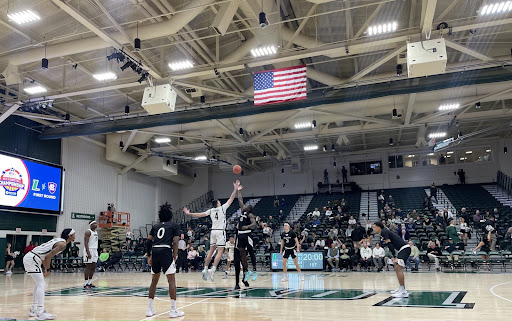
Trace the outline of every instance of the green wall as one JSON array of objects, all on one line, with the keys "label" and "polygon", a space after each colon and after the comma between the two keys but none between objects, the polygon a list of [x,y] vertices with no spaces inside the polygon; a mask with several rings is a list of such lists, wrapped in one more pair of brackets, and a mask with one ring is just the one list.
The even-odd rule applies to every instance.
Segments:
[{"label": "green wall", "polygon": [[0,238],[0,248],[2,252],[0,252],[0,269],[2,269],[2,271],[5,267],[5,255],[6,243],[6,238]]}]

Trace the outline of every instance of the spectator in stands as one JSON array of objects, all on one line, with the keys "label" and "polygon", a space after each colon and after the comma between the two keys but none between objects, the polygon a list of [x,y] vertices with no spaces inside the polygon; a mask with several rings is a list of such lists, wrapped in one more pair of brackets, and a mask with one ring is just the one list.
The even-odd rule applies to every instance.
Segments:
[{"label": "spectator in stands", "polygon": [[363,247],[361,247],[360,251],[361,261],[360,259],[361,268],[365,269],[369,272],[370,271],[370,267],[372,256],[372,249],[368,247],[367,243],[365,242],[363,242]]},{"label": "spectator in stands", "polygon": [[186,241],[185,240],[184,234],[181,234],[180,239],[178,243],[178,256],[176,270],[176,274],[177,272],[178,274],[181,267],[182,271],[187,271],[188,273],[187,258],[187,248],[188,246]]},{"label": "spectator in stands", "polygon": [[436,203],[438,203],[437,194],[437,188],[433,182],[432,185],[430,187],[430,196],[429,201],[430,201],[432,197],[433,197]]},{"label": "spectator in stands", "polygon": [[345,212],[341,218],[341,222],[346,223],[348,223],[349,217],[349,215]]},{"label": "spectator in stands", "polygon": [[336,208],[337,209],[334,214],[336,215],[334,216],[340,216],[340,218],[343,214],[342,208],[339,204]]},{"label": "spectator in stands", "polygon": [[475,225],[475,226],[479,226],[482,219],[483,219],[481,214],[479,210],[476,210],[476,211],[473,217],[473,221]]},{"label": "spectator in stands", "polygon": [[366,232],[367,237],[368,236],[371,235],[373,231],[372,226],[372,224],[370,220],[368,219],[366,222],[365,228]]},{"label": "spectator in stands", "polygon": [[401,219],[403,219],[405,216],[405,212],[402,212],[400,208],[397,208],[396,212],[395,210],[395,215]]},{"label": "spectator in stands", "polygon": [[267,223],[265,223],[263,229],[263,234],[270,237],[271,236],[273,232],[272,228],[269,227]]},{"label": "spectator in stands", "polygon": [[436,214],[435,221],[435,225],[440,227],[444,229],[445,227],[445,219],[444,221],[443,215],[441,211],[440,211]]},{"label": "spectator in stands", "polygon": [[331,201],[329,199],[327,202],[326,208],[332,207]]},{"label": "spectator in stands", "polygon": [[[327,262],[331,268],[332,272],[336,272],[339,266],[339,249],[334,245],[336,244],[332,243],[329,250],[327,252]],[[335,264],[332,263],[335,262]]]},{"label": "spectator in stands", "polygon": [[333,243],[337,248],[341,248],[342,243],[337,236],[336,238],[335,236]]},{"label": "spectator in stands", "polygon": [[448,223],[450,219],[454,219],[454,217],[453,213],[446,208],[443,208],[443,217],[446,224],[448,224]]},{"label": "spectator in stands", "polygon": [[284,198],[282,198],[280,203],[280,207],[286,207],[287,205],[287,204]]},{"label": "spectator in stands", "polygon": [[426,210],[430,210],[430,209],[432,206],[432,204],[429,198],[427,197],[426,196],[423,202],[423,209]]},{"label": "spectator in stands", "polygon": [[430,217],[426,216],[424,218],[423,225],[426,226],[432,226],[432,221],[428,218]]},{"label": "spectator in stands", "polygon": [[[482,252],[482,260],[489,262],[489,257],[491,238],[491,232],[490,228],[487,234],[483,235],[481,240],[477,246],[472,250],[475,255],[479,252],[478,251]],[[487,269],[490,270],[490,266],[487,266]]]},{"label": "spectator in stands", "polygon": [[342,270],[344,273],[347,269],[352,268],[350,258],[350,250],[348,249],[347,248],[345,244],[342,244],[341,247],[340,251],[339,249],[340,257],[340,265],[339,265],[342,269]]},{"label": "spectator in stands", "polygon": [[495,218],[499,218],[500,214],[497,208],[494,208],[493,211],[493,215]]},{"label": "spectator in stands", "polygon": [[312,212],[312,216],[313,218],[317,217],[320,217],[320,210],[319,212],[318,208],[314,208],[316,209]]},{"label": "spectator in stands", "polygon": [[414,222],[413,218],[409,218],[408,221],[405,226],[408,231],[414,231],[416,226],[416,224]]},{"label": "spectator in stands", "polygon": [[279,222],[282,222],[284,220],[286,215],[285,214],[283,210],[281,208],[279,211]]},{"label": "spectator in stands", "polygon": [[279,196],[275,196],[275,198],[273,202],[273,206],[275,207],[279,207],[280,203],[278,197]]},{"label": "spectator in stands", "polygon": [[109,269],[111,267],[115,264],[118,264],[122,258],[122,253],[120,248],[117,248],[117,249],[111,257],[105,262],[104,267],[105,269]]},{"label": "spectator in stands", "polygon": [[186,219],[182,218],[180,224],[181,231],[182,230],[186,230],[187,229],[187,225],[185,220]]},{"label": "spectator in stands", "polygon": [[102,267],[102,264],[105,264],[106,261],[108,261],[110,254],[109,254],[107,249],[105,248],[104,248],[99,256],[99,258],[97,262],[97,268],[101,271],[105,271],[104,267]]},{"label": "spectator in stands", "polygon": [[354,230],[353,226],[351,225],[349,225],[347,229],[345,231],[345,235],[348,239],[349,238],[351,237]]},{"label": "spectator in stands", "polygon": [[510,241],[512,238],[512,227],[510,227],[507,231],[505,235],[504,241],[505,240],[506,240]]},{"label": "spectator in stands", "polygon": [[468,223],[470,222],[471,218],[471,217],[469,213],[465,207],[462,207],[459,216],[464,219],[465,222]]},{"label": "spectator in stands", "polygon": [[73,242],[73,244],[70,249],[70,257],[79,257],[79,248],[76,243],[77,242]]},{"label": "spectator in stands", "polygon": [[199,254],[192,245],[187,255],[188,267],[189,265],[192,270],[192,266],[196,271],[198,270],[199,260]]},{"label": "spectator in stands", "polygon": [[[228,220],[227,229],[228,231],[232,231],[235,230],[235,225],[232,219],[230,219]],[[187,233],[188,235],[188,232]],[[190,236],[189,237],[190,239]]]},{"label": "spectator in stands", "polygon": [[[470,231],[470,229],[463,215],[459,219],[460,229],[460,233],[465,246],[467,246],[468,240],[468,235]],[[466,209],[464,208],[463,208],[464,210]]]},{"label": "spectator in stands", "polygon": [[29,241],[29,245],[27,245],[23,252],[25,254],[26,254],[34,249],[36,246],[33,245],[35,244],[31,241],[30,243]]},{"label": "spectator in stands", "polygon": [[315,217],[315,218],[312,222],[313,227],[316,227],[320,225],[321,223],[320,219],[317,217]]},{"label": "spectator in stands", "polygon": [[351,235],[351,239],[352,239],[354,245],[354,249],[357,250],[359,249],[359,245],[365,234],[365,229],[362,227],[361,227],[359,222],[357,222],[354,230]]},{"label": "spectator in stands", "polygon": [[449,254],[447,258],[447,259],[451,261],[452,260],[458,261],[459,257],[457,254],[453,254],[453,252],[459,250],[459,246],[455,243],[453,238],[449,238],[448,243],[447,242],[444,246],[444,251],[448,252]]},{"label": "spectator in stands", "polygon": [[459,233],[458,233],[455,225],[456,221],[455,219],[452,219],[449,224],[450,224],[446,229],[446,233],[448,238],[453,240],[453,243],[457,244],[460,240],[459,239]]},{"label": "spectator in stands", "polygon": [[133,234],[131,230],[129,228],[125,228],[126,247],[128,248],[131,243],[132,240],[134,235]]},{"label": "spectator in stands", "polygon": [[326,244],[325,245],[325,240],[321,238],[319,238],[315,243],[315,248],[318,250],[323,250]]},{"label": "spectator in stands", "polygon": [[[411,249],[411,253],[407,260],[406,265],[407,263],[407,267],[411,268],[411,271],[418,271],[418,269],[420,261],[419,254],[419,249],[416,247],[412,241],[409,241],[409,244]],[[411,263],[414,262],[415,266],[413,269]]]},{"label": "spectator in stands", "polygon": [[429,259],[434,260],[435,264],[436,271],[440,271],[439,257],[442,255],[440,249],[436,243],[437,242],[429,241],[427,251],[427,255]]},{"label": "spectator in stands", "polygon": [[206,249],[205,249],[204,245],[199,245],[197,251],[198,251],[199,261],[202,262],[203,262],[206,257],[207,253]]},{"label": "spectator in stands", "polygon": [[356,223],[356,221],[354,217],[352,216],[350,216],[348,223],[351,225],[355,225]]},{"label": "spectator in stands", "polygon": [[128,245],[126,253],[128,255],[135,255],[136,253],[136,248],[137,242],[135,241],[131,242]]},{"label": "spectator in stands", "polygon": [[278,223],[276,219],[274,218],[272,217],[274,216],[269,216],[268,220],[268,224],[271,229],[275,228],[276,227]]},{"label": "spectator in stands", "polygon": [[333,213],[331,207],[327,207],[327,211],[326,209],[325,214],[326,217],[330,217]]},{"label": "spectator in stands", "polygon": [[294,230],[300,226],[300,224],[298,218],[296,218],[293,223],[293,226]]},{"label": "spectator in stands", "polygon": [[380,272],[382,271],[383,266],[383,262],[385,255],[385,250],[381,247],[379,242],[378,241],[375,245],[375,247],[372,252],[374,265],[377,267],[377,271]]},{"label": "spectator in stands", "polygon": [[410,237],[409,233],[405,227],[404,225],[402,228],[401,226],[401,230],[400,235],[402,239],[402,240],[407,241],[408,241]]},{"label": "spectator in stands", "polygon": [[333,240],[337,238],[338,234],[338,230],[335,226],[334,228],[330,229],[328,234],[328,238],[329,237]]}]

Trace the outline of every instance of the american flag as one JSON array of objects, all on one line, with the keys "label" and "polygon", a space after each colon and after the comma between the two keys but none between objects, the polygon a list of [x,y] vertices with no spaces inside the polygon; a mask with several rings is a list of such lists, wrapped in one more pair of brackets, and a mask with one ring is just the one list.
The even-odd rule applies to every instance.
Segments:
[{"label": "american flag", "polygon": [[302,100],[306,99],[306,65],[299,65],[301,66],[296,66],[254,73],[254,105],[261,105],[287,101]]}]

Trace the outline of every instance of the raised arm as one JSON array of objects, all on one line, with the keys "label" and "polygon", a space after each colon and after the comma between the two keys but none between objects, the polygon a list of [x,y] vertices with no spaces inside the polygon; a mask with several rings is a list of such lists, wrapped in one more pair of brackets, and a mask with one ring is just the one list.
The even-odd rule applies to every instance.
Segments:
[{"label": "raised arm", "polygon": [[229,207],[231,205],[235,198],[236,194],[238,190],[239,185],[240,187],[240,183],[237,179],[237,181],[233,183],[234,189],[230,197],[225,204],[229,205],[227,206]]},{"label": "raised arm", "polygon": [[245,203],[244,205],[242,194],[241,196],[241,191],[243,188],[243,186],[239,185],[238,190],[238,200],[240,208],[243,210]]},{"label": "raised arm", "polygon": [[209,215],[205,212],[199,213],[192,213],[188,210],[189,209],[185,207],[183,210],[183,212],[187,215],[200,218],[200,217],[204,217]]}]

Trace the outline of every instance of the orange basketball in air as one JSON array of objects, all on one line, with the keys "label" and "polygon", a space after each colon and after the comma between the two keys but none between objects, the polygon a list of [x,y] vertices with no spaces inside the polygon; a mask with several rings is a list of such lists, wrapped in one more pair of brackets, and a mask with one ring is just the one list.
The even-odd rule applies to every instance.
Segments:
[{"label": "orange basketball in air", "polygon": [[242,170],[241,166],[237,165],[236,164],[233,168],[233,172],[236,174],[240,174],[242,171]]}]

